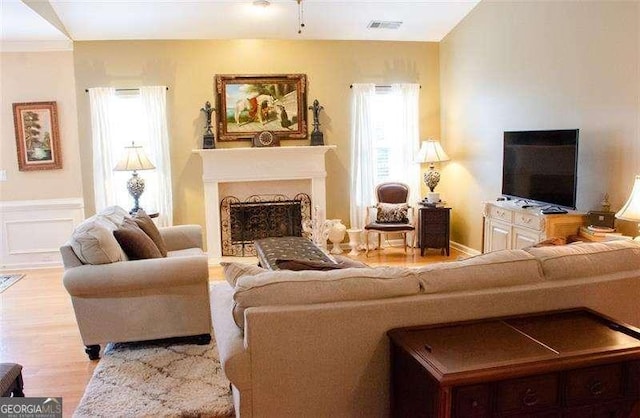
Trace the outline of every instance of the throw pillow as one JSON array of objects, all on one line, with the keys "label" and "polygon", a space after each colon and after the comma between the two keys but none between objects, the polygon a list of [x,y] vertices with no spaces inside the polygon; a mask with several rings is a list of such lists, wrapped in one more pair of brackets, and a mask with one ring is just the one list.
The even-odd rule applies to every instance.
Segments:
[{"label": "throw pillow", "polygon": [[384,203],[379,203],[376,205],[377,209],[377,216],[376,223],[408,223],[408,209],[409,207],[407,203],[396,204]]},{"label": "throw pillow", "polygon": [[314,270],[323,271],[339,269],[344,268],[339,264],[322,261],[299,259],[276,259],[275,263],[277,267],[283,270],[301,271],[306,270]]},{"label": "throw pillow", "polygon": [[114,236],[124,251],[131,260],[158,258],[163,258],[158,248],[150,237],[131,219],[125,219],[122,225],[117,229],[113,231]]},{"label": "throw pillow", "polygon": [[146,213],[143,209],[139,209],[132,218],[136,223],[153,241],[156,245],[163,258],[167,256],[167,248],[165,243],[157,227],[153,221]]},{"label": "throw pillow", "polygon": [[537,243],[530,247],[531,248],[535,248],[549,246],[560,245],[564,245],[568,243],[566,238],[560,237],[553,237],[548,239]]},{"label": "throw pillow", "polygon": [[114,236],[112,231],[116,228],[112,223],[97,216],[95,216],[86,220],[76,227],[72,235],[70,242],[74,252],[83,264],[91,264],[95,265],[111,263],[124,260],[124,255],[120,246]]},{"label": "throw pillow", "polygon": [[221,262],[220,264],[223,268],[223,273],[226,280],[232,287],[235,287],[237,281],[240,277],[256,275],[270,270],[254,265],[240,263],[228,262]]},{"label": "throw pillow", "polygon": [[117,206],[110,206],[100,211],[98,215],[102,218],[106,219],[113,224],[116,228],[120,226],[125,219],[130,218],[129,214],[126,210],[121,207]]},{"label": "throw pillow", "polygon": [[369,267],[368,265],[359,261],[350,259],[349,257],[335,256],[336,263],[332,263],[314,260],[296,259],[277,259],[275,262],[278,267],[283,270],[301,271],[306,270],[312,270],[325,271],[337,269],[354,268],[362,268]]}]

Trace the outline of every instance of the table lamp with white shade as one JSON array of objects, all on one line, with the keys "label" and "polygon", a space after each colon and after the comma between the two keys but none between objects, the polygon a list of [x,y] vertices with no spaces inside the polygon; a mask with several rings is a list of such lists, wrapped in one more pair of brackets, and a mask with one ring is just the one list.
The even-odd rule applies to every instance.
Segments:
[{"label": "table lamp with white shade", "polygon": [[[640,227],[640,175],[636,175],[633,187],[630,195],[627,201],[620,210],[616,213],[615,217],[619,219],[639,223],[639,229]],[[640,235],[635,237],[635,240],[640,240]]]},{"label": "table lamp with white shade", "polygon": [[114,168],[114,171],[133,171],[132,176],[127,182],[127,189],[129,193],[134,199],[134,206],[129,213],[134,213],[141,209],[139,205],[139,199],[143,192],[145,187],[145,182],[143,178],[139,177],[137,171],[142,170],[151,170],[156,168],[147,157],[141,146],[137,146],[132,141],[132,145],[125,147],[125,155],[117,164]]},{"label": "table lamp with white shade", "polygon": [[433,192],[440,180],[440,173],[435,168],[434,163],[439,162],[447,161],[450,159],[443,149],[438,140],[431,139],[423,140],[416,161],[420,163],[430,163],[429,170],[424,173],[424,182],[430,191],[427,196],[428,203],[437,203],[440,201],[440,197],[439,193]]}]

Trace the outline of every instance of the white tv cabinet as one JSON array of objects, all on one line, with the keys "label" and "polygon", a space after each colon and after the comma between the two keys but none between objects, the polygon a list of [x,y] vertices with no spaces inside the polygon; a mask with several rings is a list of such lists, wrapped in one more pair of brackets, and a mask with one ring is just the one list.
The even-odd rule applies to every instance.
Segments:
[{"label": "white tv cabinet", "polygon": [[497,201],[495,202],[485,202],[484,209],[483,253],[506,249],[519,249],[533,245],[541,241],[554,237],[565,237],[577,234],[580,226],[585,223],[585,214],[571,210],[566,214],[541,214],[539,208],[524,208],[512,201]]}]

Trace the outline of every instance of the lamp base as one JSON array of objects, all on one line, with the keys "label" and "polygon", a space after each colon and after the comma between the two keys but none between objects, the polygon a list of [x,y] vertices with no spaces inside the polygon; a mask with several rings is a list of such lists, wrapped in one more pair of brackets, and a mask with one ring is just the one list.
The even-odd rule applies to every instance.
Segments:
[{"label": "lamp base", "polygon": [[430,192],[428,193],[427,194],[427,201],[434,204],[440,202],[440,194],[436,192]]},{"label": "lamp base", "polygon": [[432,193],[434,189],[438,184],[440,180],[440,174],[435,168],[433,164],[431,164],[429,168],[429,170],[424,173],[423,178],[424,182]]},{"label": "lamp base", "polygon": [[130,212],[132,214],[136,212],[140,209],[139,202],[140,197],[144,191],[145,186],[145,182],[143,178],[139,177],[137,172],[133,170],[132,176],[127,182],[127,189],[129,193],[134,199],[134,206]]}]

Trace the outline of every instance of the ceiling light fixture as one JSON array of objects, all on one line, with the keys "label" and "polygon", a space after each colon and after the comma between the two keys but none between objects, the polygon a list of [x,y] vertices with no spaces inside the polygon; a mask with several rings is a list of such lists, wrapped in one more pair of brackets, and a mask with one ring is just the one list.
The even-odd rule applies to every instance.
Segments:
[{"label": "ceiling light fixture", "polygon": [[270,1],[266,0],[254,0],[253,3],[254,6],[264,7],[268,7],[270,5]]},{"label": "ceiling light fixture", "polygon": [[302,30],[305,26],[304,21],[304,12],[302,2],[302,0],[296,0],[296,1],[298,5],[298,26],[299,24],[298,34],[302,34]]}]

